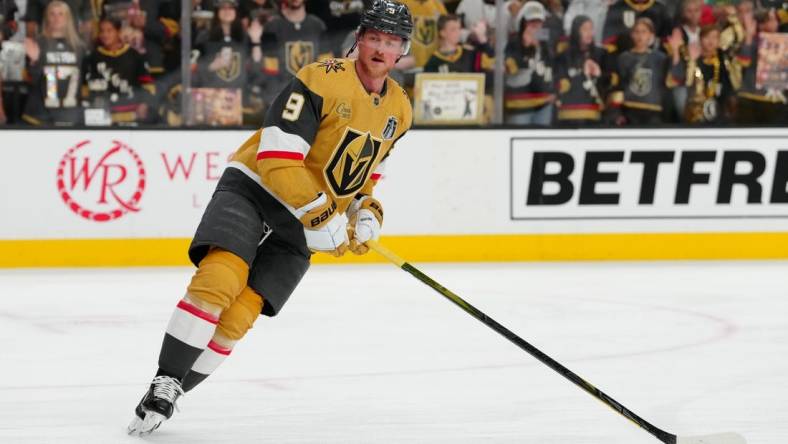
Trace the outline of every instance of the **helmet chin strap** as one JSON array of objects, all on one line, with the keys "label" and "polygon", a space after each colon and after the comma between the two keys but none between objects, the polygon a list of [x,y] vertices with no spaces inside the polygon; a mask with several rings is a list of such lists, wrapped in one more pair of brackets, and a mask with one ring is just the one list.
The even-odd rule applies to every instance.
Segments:
[{"label": "helmet chin strap", "polygon": [[351,53],[355,50],[358,45],[358,41],[356,40],[347,52],[345,56],[347,58],[349,57]]}]

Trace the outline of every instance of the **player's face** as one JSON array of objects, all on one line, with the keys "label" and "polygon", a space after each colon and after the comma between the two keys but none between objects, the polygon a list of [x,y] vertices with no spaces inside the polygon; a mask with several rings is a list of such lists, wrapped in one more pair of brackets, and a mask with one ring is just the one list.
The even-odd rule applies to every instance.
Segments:
[{"label": "player's face", "polygon": [[461,29],[460,22],[456,20],[452,20],[445,23],[444,28],[440,32],[440,36],[443,41],[448,44],[453,45],[458,45],[460,41],[461,35]]},{"label": "player's face", "polygon": [[103,21],[100,24],[98,37],[100,42],[103,47],[108,48],[112,48],[121,42],[120,35],[119,31],[109,22]]},{"label": "player's face", "polygon": [[390,69],[392,69],[403,52],[403,39],[397,36],[374,30],[368,30],[358,37],[358,60],[369,73],[375,76],[386,75]]},{"label": "player's face", "polygon": [[587,47],[593,44],[594,37],[594,33],[593,22],[589,20],[584,22],[579,29],[580,43],[582,47]]}]

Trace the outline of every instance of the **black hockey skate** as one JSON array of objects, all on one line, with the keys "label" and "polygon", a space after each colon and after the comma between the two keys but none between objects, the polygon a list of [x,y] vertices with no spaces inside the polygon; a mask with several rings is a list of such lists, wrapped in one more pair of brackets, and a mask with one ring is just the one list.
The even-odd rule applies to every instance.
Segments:
[{"label": "black hockey skate", "polygon": [[168,376],[157,376],[153,380],[148,390],[140,402],[135,409],[135,417],[128,427],[128,434],[142,436],[148,435],[158,428],[165,420],[169,419],[177,408],[176,402],[179,397],[184,394],[179,380]]}]

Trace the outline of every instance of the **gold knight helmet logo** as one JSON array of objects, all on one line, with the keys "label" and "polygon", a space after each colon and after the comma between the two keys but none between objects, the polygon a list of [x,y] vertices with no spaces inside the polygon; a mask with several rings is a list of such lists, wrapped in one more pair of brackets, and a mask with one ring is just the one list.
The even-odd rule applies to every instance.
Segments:
[{"label": "gold knight helmet logo", "polygon": [[417,18],[416,25],[413,35],[414,35],[414,40],[424,46],[430,46],[434,41],[437,34],[437,21],[433,18]]},{"label": "gold knight helmet logo", "polygon": [[637,96],[644,97],[651,93],[652,87],[652,70],[650,69],[640,67],[636,69],[629,86],[630,91]]},{"label": "gold knight helmet logo", "polygon": [[285,54],[287,69],[291,74],[296,75],[301,68],[311,63],[315,60],[315,53],[313,41],[291,41],[285,43]]},{"label": "gold knight helmet logo", "polygon": [[241,60],[241,56],[240,52],[236,51],[232,51],[230,55],[230,62],[228,66],[220,69],[216,71],[216,75],[222,80],[229,83],[235,80],[240,76],[242,63]]},{"label": "gold knight helmet logo", "polygon": [[361,132],[348,127],[325,169],[325,175],[328,183],[337,197],[351,196],[361,189],[371,172],[380,151],[382,140],[373,138],[368,132]]}]

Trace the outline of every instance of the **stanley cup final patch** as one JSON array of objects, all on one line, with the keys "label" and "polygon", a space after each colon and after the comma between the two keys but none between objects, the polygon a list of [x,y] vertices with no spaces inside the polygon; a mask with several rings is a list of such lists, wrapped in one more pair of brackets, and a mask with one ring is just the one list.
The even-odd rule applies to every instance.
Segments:
[{"label": "stanley cup final patch", "polygon": [[388,140],[392,139],[396,131],[398,123],[396,117],[392,116],[389,116],[385,127],[382,133],[382,137],[384,140]]}]

